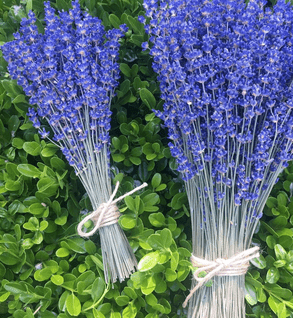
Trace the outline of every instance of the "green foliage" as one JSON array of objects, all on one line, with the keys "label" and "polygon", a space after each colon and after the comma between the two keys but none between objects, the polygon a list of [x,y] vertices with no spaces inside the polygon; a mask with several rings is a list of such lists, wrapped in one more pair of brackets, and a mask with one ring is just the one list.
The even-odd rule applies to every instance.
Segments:
[{"label": "green foliage", "polygon": [[275,186],[268,200],[264,209],[264,216],[261,221],[261,225],[258,232],[255,236],[255,242],[261,245],[263,251],[260,260],[252,262],[255,268],[250,271],[246,278],[247,301],[252,306],[249,317],[275,317],[282,318],[293,316],[293,297],[292,293],[293,285],[293,220],[292,216],[293,212],[292,194],[291,185],[293,181],[293,164],[291,163],[285,170],[281,176],[279,181]]}]

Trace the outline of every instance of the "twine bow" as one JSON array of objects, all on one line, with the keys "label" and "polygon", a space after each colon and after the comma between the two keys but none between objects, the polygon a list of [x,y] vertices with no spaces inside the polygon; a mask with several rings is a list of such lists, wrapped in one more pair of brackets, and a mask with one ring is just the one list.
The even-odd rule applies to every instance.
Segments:
[{"label": "twine bow", "polygon": [[[234,276],[243,275],[247,272],[249,265],[249,261],[255,258],[260,256],[259,251],[259,247],[257,246],[246,250],[228,259],[219,258],[213,261],[210,261],[196,257],[193,254],[191,257],[191,261],[194,267],[199,267],[193,274],[194,278],[198,283],[190,292],[183,304],[183,307],[186,307],[187,303],[194,293],[198,289],[209,281],[212,277],[217,276]],[[205,277],[199,277],[199,273],[205,271],[208,273]]]},{"label": "twine bow", "polygon": [[[120,216],[120,213],[116,203],[122,200],[126,197],[130,195],[147,186],[146,182],[127,193],[121,196],[114,200],[113,200],[118,190],[120,182],[118,181],[112,194],[110,198],[107,203],[102,203],[97,209],[87,216],[78,224],[77,229],[78,234],[83,237],[88,237],[94,234],[99,228],[117,223]],[[85,223],[90,220],[92,220],[95,226],[90,232],[83,232],[82,228]]]}]

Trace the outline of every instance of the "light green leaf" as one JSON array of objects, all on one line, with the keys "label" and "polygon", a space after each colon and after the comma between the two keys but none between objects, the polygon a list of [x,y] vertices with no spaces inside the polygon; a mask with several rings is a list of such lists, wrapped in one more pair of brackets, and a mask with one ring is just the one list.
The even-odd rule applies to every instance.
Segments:
[{"label": "light green leaf", "polygon": [[105,288],[105,283],[101,277],[97,277],[99,278],[96,278],[92,286],[92,291],[91,296],[94,302],[95,302],[101,298],[104,292]]},{"label": "light green leaf", "polygon": [[34,141],[30,141],[32,142],[24,142],[23,147],[24,150],[29,154],[33,156],[36,156],[40,154],[41,152],[41,145],[38,143]]},{"label": "light green leaf", "polygon": [[72,293],[66,299],[66,305],[67,311],[68,311],[70,315],[74,316],[78,316],[80,314],[81,310],[81,304],[78,298]]},{"label": "light green leaf", "polygon": [[63,284],[64,280],[64,278],[60,275],[53,275],[51,278],[51,280],[54,284],[58,286]]},{"label": "light green leaf", "polygon": [[274,248],[276,255],[277,259],[280,260],[285,260],[287,255],[286,251],[280,244],[276,244],[274,247]]},{"label": "light green leaf", "polygon": [[141,272],[147,271],[151,269],[158,264],[159,258],[160,258],[160,254],[159,251],[155,251],[147,254],[139,261],[138,268]]},{"label": "light green leaf", "polygon": [[30,164],[19,164],[17,167],[17,169],[21,174],[25,176],[34,178],[39,177],[41,173],[38,168]]}]

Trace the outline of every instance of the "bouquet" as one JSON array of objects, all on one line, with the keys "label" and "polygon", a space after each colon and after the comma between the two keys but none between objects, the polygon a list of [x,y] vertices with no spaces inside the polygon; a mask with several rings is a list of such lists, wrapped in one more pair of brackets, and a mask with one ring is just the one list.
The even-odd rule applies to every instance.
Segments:
[{"label": "bouquet", "polygon": [[[125,25],[121,25],[119,29],[112,29],[106,32],[99,19],[81,11],[78,0],[72,2],[73,8],[67,12],[60,12],[57,16],[54,9],[50,7],[50,2],[45,2],[45,20],[46,26],[44,34],[38,32],[35,15],[30,11],[27,19],[22,19],[20,32],[14,34],[15,40],[2,46],[3,55],[9,64],[8,69],[11,76],[18,84],[22,86],[26,95],[30,96],[30,103],[38,105],[37,110],[30,107],[27,114],[43,138],[49,138],[52,143],[60,146],[62,152],[80,179],[90,199],[94,212],[82,220],[78,227],[78,234],[85,237],[91,236],[99,229],[106,282],[111,276],[111,281],[115,282],[118,278],[121,282],[134,271],[137,264],[135,257],[126,237],[118,223],[120,213],[115,203],[124,197],[113,200],[118,188],[112,193],[109,169],[110,153],[109,149],[110,139],[109,135],[111,114],[110,105],[119,77],[119,66],[117,62],[119,51],[119,40],[127,29]],[[83,226],[89,220],[93,221],[94,225],[93,229],[87,233],[83,231]],[[50,139],[50,132],[45,130],[41,123],[44,118],[49,124],[53,134],[53,140]],[[126,195],[133,193],[147,184],[143,184]]]},{"label": "bouquet", "polygon": [[[191,260],[195,269],[191,291],[183,305],[189,301],[188,317],[207,318],[226,318],[245,317],[245,293],[244,278],[251,259],[259,256],[259,246],[251,247],[253,235],[256,229],[268,196],[280,173],[292,159],[293,123],[293,86],[293,11],[290,3],[280,0],[273,8],[267,8],[262,0],[252,0],[246,5],[244,1],[220,0],[171,0],[151,1],[145,0],[144,5],[148,19],[146,30],[150,35],[150,43],[143,43],[144,50],[150,48],[150,53],[153,57],[153,68],[157,73],[164,105],[162,111],[155,110],[156,115],[163,120],[170,140],[169,147],[178,164],[178,170],[185,182],[191,214],[193,253]],[[212,278],[212,287],[205,286]],[[139,21],[145,22],[142,16]]]}]

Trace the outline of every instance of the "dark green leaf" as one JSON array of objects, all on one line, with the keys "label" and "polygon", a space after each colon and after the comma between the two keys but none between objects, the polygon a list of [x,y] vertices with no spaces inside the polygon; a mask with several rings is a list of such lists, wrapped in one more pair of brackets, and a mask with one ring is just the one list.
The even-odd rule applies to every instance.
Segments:
[{"label": "dark green leaf", "polygon": [[154,109],[156,105],[156,100],[152,93],[146,88],[142,88],[140,91],[140,97],[144,104],[146,104],[150,110]]}]

